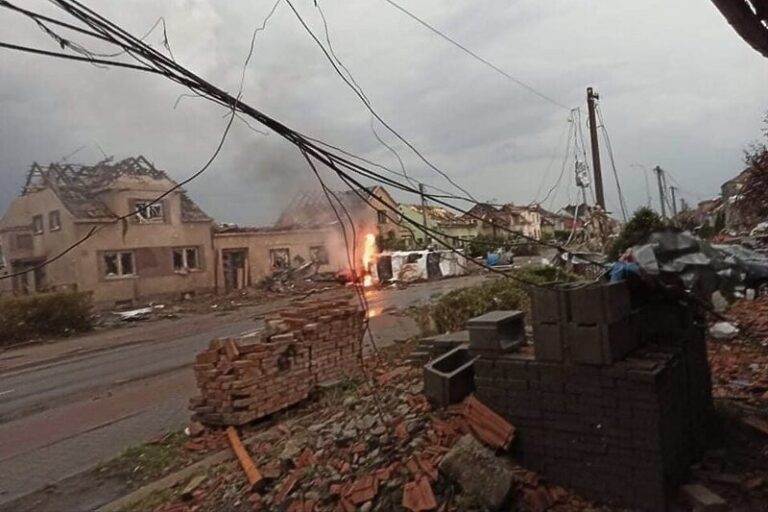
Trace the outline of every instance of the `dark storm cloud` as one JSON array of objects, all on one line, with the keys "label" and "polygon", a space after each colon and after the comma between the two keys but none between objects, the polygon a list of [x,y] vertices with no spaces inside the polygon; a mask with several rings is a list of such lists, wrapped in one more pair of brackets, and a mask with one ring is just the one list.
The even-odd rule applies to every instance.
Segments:
[{"label": "dark storm cloud", "polygon": [[[739,171],[742,147],[758,136],[761,117],[768,104],[768,63],[739,39],[711,5],[693,0],[633,2],[625,1],[475,1],[398,1],[522,80],[567,105],[582,105],[585,87],[592,84],[600,93],[624,191],[632,207],[646,203],[645,176],[634,164],[666,166],[691,194],[713,194],[721,182]],[[546,102],[478,63],[380,0],[321,0],[336,52],[352,72],[382,117],[477,197],[526,203],[552,186],[559,173],[563,147],[556,151],[569,112]],[[159,77],[0,51],[0,210],[4,208],[21,187],[24,172],[32,161],[51,162],[85,145],[71,160],[89,163],[101,158],[101,149],[117,158],[142,153],[180,180],[194,172],[211,156],[226,124],[225,111],[201,99],[185,98],[173,109],[181,88]],[[372,137],[370,115],[338,77],[283,2],[265,31],[258,34],[243,93],[245,100],[296,129],[397,168],[396,159]],[[104,0],[96,6],[107,16],[139,35],[164,15],[175,56],[184,65],[231,92],[236,93],[253,28],[259,25],[274,2],[193,0],[131,1]],[[202,206],[221,221],[267,223],[298,190],[315,186],[312,176],[293,147],[275,135],[261,136],[237,121],[221,153],[207,173],[187,187]],[[1,12],[2,40],[57,49],[32,23]],[[376,130],[399,151],[414,177],[441,187],[450,187],[381,125]],[[310,0],[292,0],[323,40],[319,15]],[[577,197],[568,168],[553,206]],[[613,176],[607,168],[608,202],[617,205]],[[47,1],[27,2],[56,14]],[[147,40],[161,49],[159,31]]]}]

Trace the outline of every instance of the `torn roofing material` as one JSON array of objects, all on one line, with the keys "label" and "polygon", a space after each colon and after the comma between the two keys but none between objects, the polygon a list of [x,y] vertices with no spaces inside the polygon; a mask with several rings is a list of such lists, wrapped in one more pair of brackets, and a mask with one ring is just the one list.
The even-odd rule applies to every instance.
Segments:
[{"label": "torn roofing material", "polygon": [[[116,216],[99,196],[103,192],[114,187],[117,180],[122,177],[144,177],[156,180],[167,180],[172,186],[176,184],[165,171],[157,169],[149,160],[142,156],[123,159],[116,162],[109,158],[90,166],[76,164],[54,163],[44,167],[34,163],[28,172],[26,182],[21,192],[22,196],[46,189],[51,189],[59,198],[70,213],[79,220],[95,220],[110,219]],[[181,202],[181,222],[211,222],[212,220],[187,194],[183,189],[177,189]]]}]

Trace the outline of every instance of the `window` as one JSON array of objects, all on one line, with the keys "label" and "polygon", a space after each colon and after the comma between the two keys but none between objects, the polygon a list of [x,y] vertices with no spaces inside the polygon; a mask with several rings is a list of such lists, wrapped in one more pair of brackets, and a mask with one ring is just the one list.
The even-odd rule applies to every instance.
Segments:
[{"label": "window", "polygon": [[275,269],[290,268],[290,254],[289,249],[285,248],[279,248],[277,249],[272,249],[269,251],[270,263],[272,268]]},{"label": "window", "polygon": [[163,222],[165,218],[164,215],[164,206],[163,202],[154,202],[150,200],[136,200],[133,205],[133,210],[137,212],[135,215],[139,223],[158,222]]},{"label": "window", "polygon": [[309,249],[310,258],[314,263],[321,264],[329,264],[329,258],[327,250],[325,246],[311,246]]},{"label": "window", "polygon": [[61,229],[60,213],[57,209],[53,211],[49,212],[49,231],[56,231]]},{"label": "window", "polygon": [[32,235],[28,234],[18,234],[16,237],[16,249],[21,250],[29,250],[33,249],[33,242]]},{"label": "window", "polygon": [[384,210],[380,210],[377,212],[378,216],[378,223],[381,224],[386,224],[388,221],[387,212]]},{"label": "window", "polygon": [[109,278],[132,276],[136,275],[135,270],[134,253],[130,251],[125,251],[121,252],[108,252],[103,254],[105,276]]},{"label": "window", "polygon": [[189,247],[187,248],[177,248],[173,249],[173,266],[175,271],[179,272],[191,270],[200,270],[200,261],[198,247]]},{"label": "window", "polygon": [[41,215],[35,215],[33,218],[33,230],[34,234],[42,234],[44,231],[43,220],[43,216]]}]

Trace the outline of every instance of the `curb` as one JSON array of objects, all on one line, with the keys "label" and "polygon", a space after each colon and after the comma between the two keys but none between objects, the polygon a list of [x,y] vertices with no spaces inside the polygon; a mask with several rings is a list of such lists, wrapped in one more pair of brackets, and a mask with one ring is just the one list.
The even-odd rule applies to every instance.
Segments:
[{"label": "curb", "polygon": [[125,507],[146,497],[155,492],[169,488],[188,478],[201,469],[207,468],[215,464],[219,464],[234,458],[234,455],[230,449],[225,449],[193,464],[175,473],[166,476],[98,508],[96,512],[117,512]]}]

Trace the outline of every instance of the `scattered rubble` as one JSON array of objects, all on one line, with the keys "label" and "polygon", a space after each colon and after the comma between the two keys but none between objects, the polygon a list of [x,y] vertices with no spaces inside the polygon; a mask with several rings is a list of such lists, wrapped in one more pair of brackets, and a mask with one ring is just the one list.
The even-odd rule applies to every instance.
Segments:
[{"label": "scattered rubble", "polygon": [[756,342],[768,347],[768,296],[761,296],[751,300],[741,299],[732,304],[728,312],[728,316],[737,321],[739,325],[745,330],[745,334]]}]

